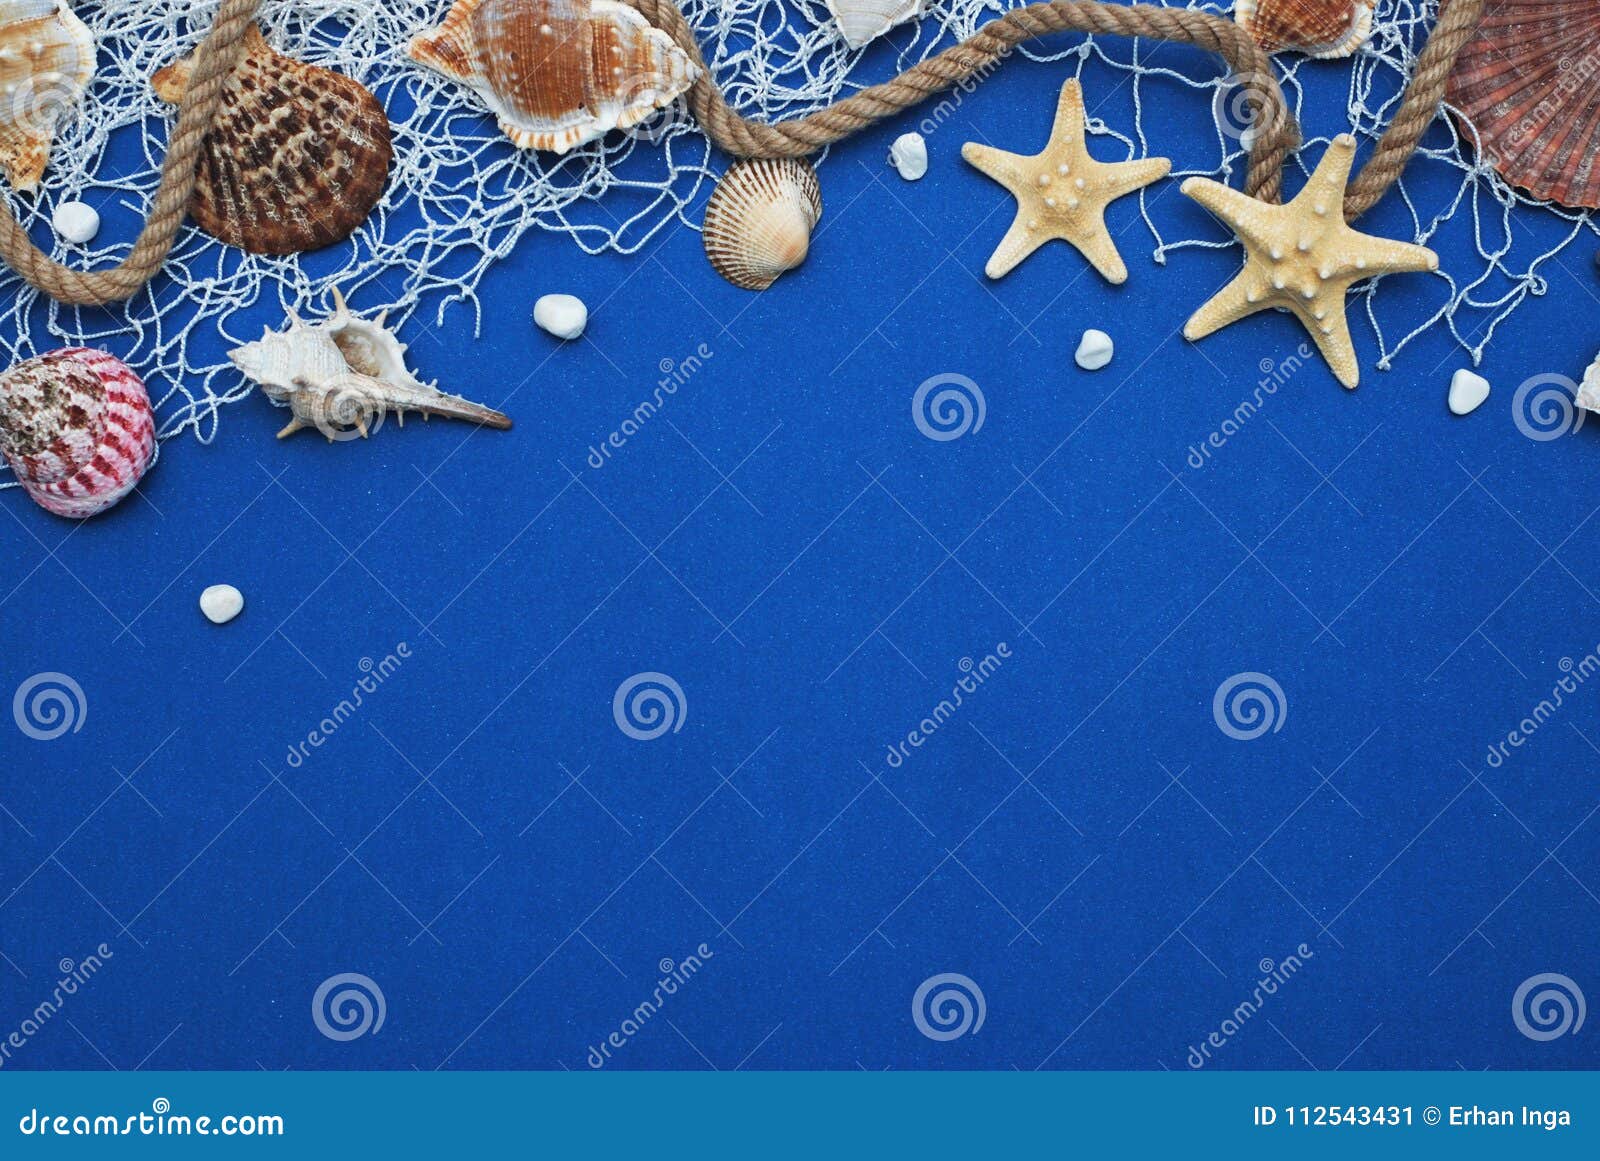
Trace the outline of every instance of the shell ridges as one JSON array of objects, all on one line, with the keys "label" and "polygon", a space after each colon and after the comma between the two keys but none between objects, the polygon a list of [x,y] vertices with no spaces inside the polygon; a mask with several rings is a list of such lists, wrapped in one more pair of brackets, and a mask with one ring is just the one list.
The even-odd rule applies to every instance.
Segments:
[{"label": "shell ridges", "polygon": [[794,159],[736,161],[718,183],[707,206],[702,238],[707,255],[717,272],[741,289],[765,290],[781,275],[803,263],[808,252],[811,235],[822,213],[820,189],[814,169],[806,162]]},{"label": "shell ridges", "polygon": [[55,133],[90,84],[96,64],[96,44],[90,31],[63,0],[0,0],[0,91],[8,95],[0,112],[0,166],[13,188],[24,193],[36,188],[43,175]]}]

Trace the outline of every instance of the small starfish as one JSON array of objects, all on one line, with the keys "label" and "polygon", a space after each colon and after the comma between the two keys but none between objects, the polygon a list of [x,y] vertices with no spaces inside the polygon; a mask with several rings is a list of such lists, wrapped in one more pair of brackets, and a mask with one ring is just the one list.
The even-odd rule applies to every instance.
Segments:
[{"label": "small starfish", "polygon": [[1213,180],[1190,177],[1180,190],[1226,223],[1238,236],[1247,253],[1244,269],[1189,319],[1182,333],[1195,341],[1255,312],[1275,307],[1290,310],[1309,331],[1334,374],[1346,388],[1356,388],[1360,373],[1345,314],[1345,293],[1354,282],[1393,272],[1430,272],[1438,269],[1438,256],[1429,248],[1359,233],[1345,224],[1342,207],[1355,150],[1355,138],[1345,133],[1335,138],[1302,191],[1290,202],[1281,206],[1262,202]]},{"label": "small starfish", "polygon": [[1078,80],[1072,79],[1063,86],[1050,139],[1043,152],[1028,157],[973,143],[964,144],[961,155],[970,163],[1009,190],[1018,202],[1017,218],[986,265],[986,274],[993,279],[1001,278],[1047,240],[1062,239],[1074,245],[1107,280],[1117,285],[1126,281],[1128,272],[1104,223],[1104,209],[1110,202],[1155,182],[1170,173],[1171,163],[1165,157],[1105,164],[1090,157],[1085,146],[1083,96]]}]

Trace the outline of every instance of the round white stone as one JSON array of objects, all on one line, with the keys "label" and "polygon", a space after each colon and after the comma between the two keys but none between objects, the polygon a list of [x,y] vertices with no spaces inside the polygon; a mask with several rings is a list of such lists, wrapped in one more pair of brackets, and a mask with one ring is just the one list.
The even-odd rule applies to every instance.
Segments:
[{"label": "round white stone", "polygon": [[1448,396],[1448,405],[1451,412],[1459,416],[1468,414],[1484,403],[1490,392],[1490,384],[1486,379],[1467,369],[1459,369],[1453,375]]},{"label": "round white stone", "polygon": [[77,244],[84,244],[92,240],[98,233],[101,222],[100,216],[94,208],[80,201],[69,201],[58,204],[52,215],[52,224],[57,235],[66,241]]},{"label": "round white stone", "polygon": [[212,623],[223,624],[238,616],[244,606],[244,598],[240,591],[232,585],[223,584],[207,587],[201,594],[199,604],[201,611]]},{"label": "round white stone", "polygon": [[563,340],[575,340],[583,334],[587,324],[588,312],[584,303],[575,296],[564,294],[547,294],[538,299],[534,308],[533,317],[536,324],[549,333]]},{"label": "round white stone", "polygon": [[928,170],[928,153],[925,139],[919,133],[911,132],[899,136],[891,145],[889,157],[890,163],[905,181],[916,181],[923,177]]},{"label": "round white stone", "polygon": [[1114,345],[1112,339],[1105,332],[1095,329],[1085,330],[1075,354],[1075,360],[1081,368],[1092,371],[1102,369],[1111,361],[1114,353]]}]

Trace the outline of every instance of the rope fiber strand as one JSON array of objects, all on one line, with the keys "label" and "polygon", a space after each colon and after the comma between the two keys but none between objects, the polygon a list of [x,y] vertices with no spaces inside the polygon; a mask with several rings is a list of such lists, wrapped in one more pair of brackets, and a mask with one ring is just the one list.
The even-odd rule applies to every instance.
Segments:
[{"label": "rope fiber strand", "polygon": [[[771,123],[745,118],[732,108],[709,71],[692,28],[674,0],[625,0],[652,24],[666,32],[702,71],[687,97],[692,114],[713,142],[729,154],[745,157],[791,157],[808,155],[897,114],[988,69],[1022,42],[1066,31],[1125,36],[1189,44],[1222,56],[1247,92],[1255,128],[1244,191],[1269,203],[1281,200],[1283,166],[1289,152],[1299,144],[1299,127],[1288,109],[1266,52],[1234,21],[1205,12],[1141,4],[1123,5],[1092,0],[1053,0],[1017,8],[983,26],[973,36],[893,78],[803,117]],[[154,279],[172,249],[194,191],[202,144],[220,105],[225,83],[241,56],[244,37],[263,0],[224,0],[201,49],[173,131],[151,212],[130,254],[118,267],[83,273],[53,260],[32,243],[7,201],[0,200],[0,257],[30,285],[64,304],[101,306],[130,299]],[[1400,109],[1346,195],[1345,216],[1351,220],[1373,206],[1397,180],[1438,109],[1455,58],[1477,25],[1485,0],[1440,0],[1441,14],[1408,85]]]}]

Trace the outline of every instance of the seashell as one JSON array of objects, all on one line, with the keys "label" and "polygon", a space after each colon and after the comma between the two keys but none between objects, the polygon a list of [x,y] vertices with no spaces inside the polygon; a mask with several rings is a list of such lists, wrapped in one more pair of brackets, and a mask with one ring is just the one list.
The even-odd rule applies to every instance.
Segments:
[{"label": "seashell", "polygon": [[58,204],[52,214],[52,226],[57,235],[64,241],[74,244],[86,244],[96,238],[101,225],[101,219],[97,210],[82,201],[69,201]]},{"label": "seashell", "polygon": [[1372,33],[1373,0],[1237,0],[1234,10],[1235,21],[1249,31],[1253,39],[1269,52],[1288,50],[1319,58],[1333,58],[1349,56],[1361,47]]},{"label": "seashell", "polygon": [[94,74],[97,48],[92,33],[62,0],[0,0],[0,91],[7,97],[0,111],[0,164],[13,188],[23,193],[36,188],[46,167],[51,145],[59,126],[80,99]]},{"label": "seashell", "polygon": [[691,87],[701,73],[682,50],[632,8],[615,0],[457,0],[441,26],[414,39],[406,50],[414,60],[466,85],[480,96],[499,119],[500,128],[518,147],[563,153],[615,129],[626,129],[642,122]]},{"label": "seashell", "polygon": [[782,274],[800,265],[807,255],[811,234],[821,216],[822,204],[816,173],[807,162],[796,159],[744,160],[734,163],[717,184],[707,206],[703,234],[706,253],[716,271],[733,284],[746,289],[765,290]]},{"label": "seashell", "polygon": [[336,312],[322,324],[307,324],[291,313],[289,329],[276,333],[265,331],[262,339],[231,350],[228,358],[276,404],[289,407],[294,418],[277,436],[282,439],[304,428],[314,427],[332,441],[348,438],[355,431],[365,438],[390,410],[396,413],[402,428],[406,411],[459,419],[503,430],[511,428],[511,420],[504,414],[420,382],[405,365],[406,347],[384,326],[384,315],[370,321],[351,314],[341,293],[334,291]]},{"label": "seashell", "polygon": [[[392,155],[389,121],[374,95],[352,78],[277,54],[254,25],[247,33],[245,54],[225,85],[225,98],[205,142],[190,214],[205,233],[255,254],[290,254],[323,248],[347,239],[367,218],[383,194]],[[174,105],[181,101],[193,68],[193,54],[156,72],[151,82],[159,98]]]},{"label": "seashell", "polygon": [[1585,371],[1575,398],[1577,405],[1590,412],[1600,412],[1600,354],[1597,354],[1594,360]]},{"label": "seashell", "polygon": [[138,484],[153,459],[155,422],[151,405],[142,381],[125,363],[104,351],[68,347],[17,364],[0,376],[0,449],[27,493],[46,510],[63,517],[86,518],[113,506]]},{"label": "seashell", "polygon": [[918,181],[926,174],[928,167],[928,153],[926,141],[920,133],[910,132],[897,137],[890,147],[889,162],[905,181]]},{"label": "seashell", "polygon": [[1461,50],[1448,84],[1447,102],[1457,119],[1474,127],[1483,158],[1510,183],[1540,198],[1573,208],[1600,208],[1600,170],[1595,143],[1600,134],[1600,61],[1594,50],[1600,39],[1600,4],[1578,0],[1488,0],[1474,37]]},{"label": "seashell", "polygon": [[825,0],[841,34],[850,48],[859,49],[899,24],[921,14],[926,5],[925,0]]}]

